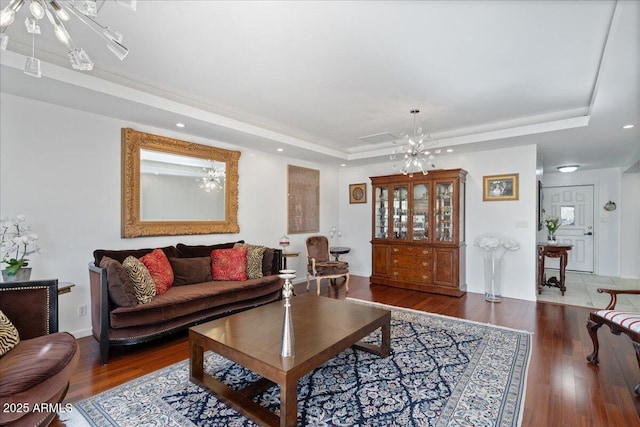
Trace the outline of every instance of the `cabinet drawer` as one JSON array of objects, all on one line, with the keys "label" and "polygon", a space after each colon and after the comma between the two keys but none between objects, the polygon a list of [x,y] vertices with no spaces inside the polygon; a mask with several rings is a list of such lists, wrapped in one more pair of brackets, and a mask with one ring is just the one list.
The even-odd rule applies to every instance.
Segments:
[{"label": "cabinet drawer", "polygon": [[431,256],[432,251],[430,247],[410,246],[392,246],[391,251],[391,255],[412,256],[410,257],[421,256]]},{"label": "cabinet drawer", "polygon": [[430,269],[414,269],[392,268],[390,278],[401,281],[427,284],[432,283],[432,278],[431,274]]},{"label": "cabinet drawer", "polygon": [[427,269],[431,269],[432,264],[432,260],[431,256],[418,256],[400,255],[392,254],[390,261],[391,268],[408,268]]}]

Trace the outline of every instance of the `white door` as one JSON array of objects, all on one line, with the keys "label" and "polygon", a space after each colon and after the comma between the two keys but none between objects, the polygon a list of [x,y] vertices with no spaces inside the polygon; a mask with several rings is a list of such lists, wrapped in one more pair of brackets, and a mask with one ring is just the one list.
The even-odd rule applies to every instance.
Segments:
[{"label": "white door", "polygon": [[[556,234],[558,242],[574,245],[569,254],[567,270],[593,273],[594,247],[593,243],[594,225],[593,220],[594,214],[593,205],[594,189],[593,185],[577,186],[549,187],[543,188],[543,207],[545,216],[555,216],[561,218],[561,225]],[[557,261],[549,263],[548,267],[557,267]]]}]

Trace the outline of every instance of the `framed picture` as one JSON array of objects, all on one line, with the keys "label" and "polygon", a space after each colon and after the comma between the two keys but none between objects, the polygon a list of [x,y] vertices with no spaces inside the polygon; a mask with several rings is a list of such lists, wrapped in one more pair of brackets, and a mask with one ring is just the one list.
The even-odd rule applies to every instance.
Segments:
[{"label": "framed picture", "polygon": [[499,201],[518,200],[519,196],[518,187],[518,178],[519,174],[510,174],[506,175],[486,176],[482,177],[484,182],[483,189],[483,201]]},{"label": "framed picture", "polygon": [[292,165],[288,165],[288,234],[303,233],[317,233],[319,230],[319,202],[320,198],[319,183],[319,170],[311,169]]},{"label": "framed picture", "polygon": [[361,183],[357,184],[349,184],[349,196],[351,204],[358,203],[366,203],[366,183]]}]

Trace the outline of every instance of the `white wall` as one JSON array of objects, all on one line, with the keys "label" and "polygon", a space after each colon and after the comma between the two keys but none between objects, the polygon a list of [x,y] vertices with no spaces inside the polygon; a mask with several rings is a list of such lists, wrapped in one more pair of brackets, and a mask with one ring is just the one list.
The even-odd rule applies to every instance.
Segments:
[{"label": "white wall", "polygon": [[547,172],[544,176],[543,187],[560,186],[585,185],[594,184],[594,274],[606,276],[620,276],[621,208],[610,212],[603,209],[604,204],[611,200],[620,207],[625,204],[621,197],[621,170],[618,168],[578,171],[571,173]]},{"label": "white wall", "polygon": [[[243,150],[239,163],[239,234],[191,236],[169,236],[126,239],[120,238],[120,129],[125,127],[223,148],[238,149],[216,141],[192,137],[182,133],[156,129],[1,93],[0,106],[0,217],[12,217],[18,214],[24,214],[33,230],[39,235],[42,254],[32,256],[33,279],[55,278],[77,284],[71,293],[60,297],[60,329],[72,332],[78,337],[90,334],[90,317],[77,317],[77,305],[89,304],[88,265],[95,249],[123,249],[165,246],[180,242],[188,244],[212,244],[243,239],[248,242],[277,247],[279,237],[287,232],[286,185],[288,163],[320,170],[318,165],[260,152]],[[320,205],[321,231],[326,232],[338,222],[337,190],[338,186],[338,171],[323,167],[320,174]],[[291,235],[291,250],[299,250],[304,256],[304,240],[307,235]],[[290,261],[289,266],[297,269],[299,278],[304,276],[305,256]]]},{"label": "white wall", "polygon": [[622,175],[621,186],[621,203],[618,204],[620,211],[621,233],[620,256],[620,276],[624,278],[640,278],[640,173],[626,173]]},{"label": "white wall", "polygon": [[[536,168],[536,145],[458,155],[452,154],[442,156],[436,160],[437,166],[444,169],[461,168],[467,170],[466,217],[467,239],[467,283],[469,292],[484,293],[483,270],[483,251],[473,245],[474,238],[486,233],[497,233],[514,238],[521,244],[521,250],[506,254],[503,279],[504,285],[503,296],[535,301],[536,279],[536,243],[537,225],[536,202],[537,187]],[[369,177],[397,173],[392,169],[391,162],[382,164],[341,169],[340,178],[340,228],[346,231],[342,239],[342,243],[353,248],[347,259],[353,274],[367,276],[371,275],[371,187]],[[518,173],[520,196],[518,201],[484,202],[482,198],[483,176]],[[367,182],[367,204],[349,204],[348,184]]]}]

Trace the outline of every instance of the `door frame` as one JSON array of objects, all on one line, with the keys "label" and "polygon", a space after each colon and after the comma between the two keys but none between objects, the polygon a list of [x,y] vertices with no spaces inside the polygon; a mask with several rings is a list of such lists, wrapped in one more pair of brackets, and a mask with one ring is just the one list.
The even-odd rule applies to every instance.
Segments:
[{"label": "door frame", "polygon": [[[544,193],[544,189],[551,188],[566,187],[589,186],[593,186],[593,230],[594,234],[593,245],[593,272],[591,273],[582,272],[571,270],[568,272],[575,272],[579,274],[587,274],[600,275],[599,255],[600,227],[600,216],[598,215],[597,206],[600,206],[600,202],[599,198],[600,194],[599,186],[599,182],[568,182],[560,184],[560,183],[552,185],[545,185],[543,180],[542,193]],[[543,201],[541,197],[540,204],[542,207]],[[545,241],[546,239],[546,231],[545,233]],[[543,231],[545,230],[543,226]]]}]

